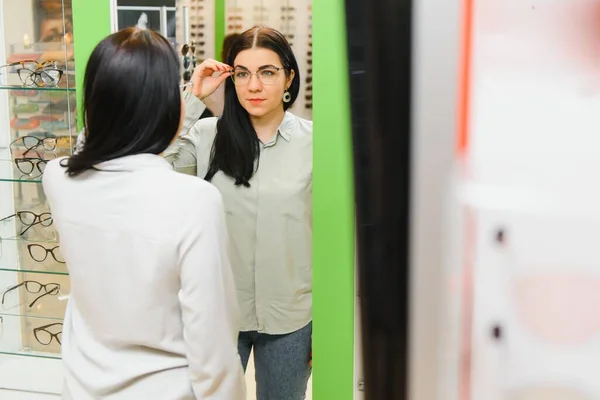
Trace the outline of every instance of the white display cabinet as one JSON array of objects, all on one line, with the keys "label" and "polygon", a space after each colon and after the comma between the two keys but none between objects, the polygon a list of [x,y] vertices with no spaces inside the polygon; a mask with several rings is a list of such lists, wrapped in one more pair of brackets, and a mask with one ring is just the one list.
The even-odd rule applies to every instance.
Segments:
[{"label": "white display cabinet", "polygon": [[62,323],[70,290],[67,269],[61,254],[51,215],[41,183],[45,165],[51,159],[71,154],[76,135],[75,65],[73,51],[72,9],[70,0],[0,0],[0,312],[0,398],[7,399],[16,396],[59,396],[62,385],[62,373],[60,360]]}]

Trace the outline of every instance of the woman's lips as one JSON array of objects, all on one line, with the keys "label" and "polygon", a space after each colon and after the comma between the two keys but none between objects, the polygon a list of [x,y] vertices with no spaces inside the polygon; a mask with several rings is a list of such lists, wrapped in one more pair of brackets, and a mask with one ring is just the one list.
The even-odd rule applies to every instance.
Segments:
[{"label": "woman's lips", "polygon": [[260,104],[264,101],[266,100],[264,99],[252,98],[254,99],[250,99],[247,101],[249,101],[253,104]]}]

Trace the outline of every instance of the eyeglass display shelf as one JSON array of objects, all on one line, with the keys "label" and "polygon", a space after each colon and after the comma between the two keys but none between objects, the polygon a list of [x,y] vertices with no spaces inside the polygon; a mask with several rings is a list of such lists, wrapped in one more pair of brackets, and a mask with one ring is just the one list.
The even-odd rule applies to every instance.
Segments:
[{"label": "eyeglass display shelf", "polygon": [[[0,399],[7,400],[16,398],[21,399],[41,398],[45,399],[54,398],[58,400],[61,398],[63,382],[63,371],[62,360],[53,358],[27,357],[4,354],[0,356]],[[17,391],[21,391],[25,392],[23,397],[16,397]]]},{"label": "eyeglass display shelf", "polygon": [[68,275],[68,271],[65,264],[57,264],[50,267],[46,267],[40,264],[41,265],[27,265],[22,267],[14,268],[4,266],[0,266],[0,271],[12,272],[35,273],[39,274],[58,275]]},{"label": "eyeglass display shelf", "polygon": [[27,91],[39,91],[62,92],[76,92],[76,87],[66,87],[48,86],[44,87],[30,86],[6,85],[0,85],[0,90],[4,90]]},{"label": "eyeglass display shelf", "polygon": [[[16,315],[0,313],[0,355],[8,355],[30,357],[49,359],[61,359],[60,344],[56,342],[53,337],[47,346],[37,341],[33,332],[34,328],[42,327],[58,323],[62,323],[62,319]],[[56,333],[61,331],[62,329],[59,325],[55,325],[48,328],[51,333]],[[43,340],[49,336],[43,337],[39,336]],[[47,348],[50,351],[42,351]]]},{"label": "eyeglass display shelf", "polygon": [[[25,174],[21,171],[19,169],[16,164],[9,148],[3,147],[5,148],[0,148],[0,182],[9,182],[32,183],[41,183],[43,175],[35,166],[33,166],[34,170],[32,174]],[[68,155],[68,150],[62,149],[56,152],[56,157],[48,151],[44,156],[45,159],[48,155],[52,155],[52,158],[44,160],[48,162],[55,158],[56,158]],[[25,157],[37,158],[38,157],[33,151],[31,154]]]}]

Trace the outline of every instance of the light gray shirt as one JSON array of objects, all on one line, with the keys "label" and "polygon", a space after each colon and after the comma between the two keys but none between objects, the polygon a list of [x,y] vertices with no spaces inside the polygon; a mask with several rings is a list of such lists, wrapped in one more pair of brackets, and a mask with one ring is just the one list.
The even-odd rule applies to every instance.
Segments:
[{"label": "light gray shirt", "polygon": [[[240,331],[257,331],[270,334],[281,334],[293,332],[307,325],[312,318],[312,123],[287,112],[275,136],[269,143],[261,144],[259,168],[250,181],[250,187],[235,186],[234,179],[219,171],[210,181],[220,190],[225,205],[226,221],[230,239],[229,255],[234,273],[242,319]],[[204,104],[192,95],[186,98],[186,117],[183,133],[163,155],[178,170],[204,178],[209,165],[211,151],[216,132],[217,118],[198,119],[205,108]]]}]

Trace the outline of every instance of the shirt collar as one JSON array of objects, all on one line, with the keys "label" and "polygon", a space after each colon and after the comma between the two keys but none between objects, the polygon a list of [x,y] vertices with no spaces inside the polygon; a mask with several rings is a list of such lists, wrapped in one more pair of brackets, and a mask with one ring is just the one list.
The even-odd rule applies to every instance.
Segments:
[{"label": "shirt collar", "polygon": [[139,154],[126,156],[103,162],[95,165],[96,168],[100,170],[111,171],[127,171],[131,172],[146,168],[161,168],[172,169],[171,165],[161,156],[153,154],[143,153],[145,154]]},{"label": "shirt collar", "polygon": [[291,138],[295,125],[296,120],[294,115],[286,111],[283,119],[281,123],[278,128],[278,132],[280,136],[284,139],[289,142]]}]

